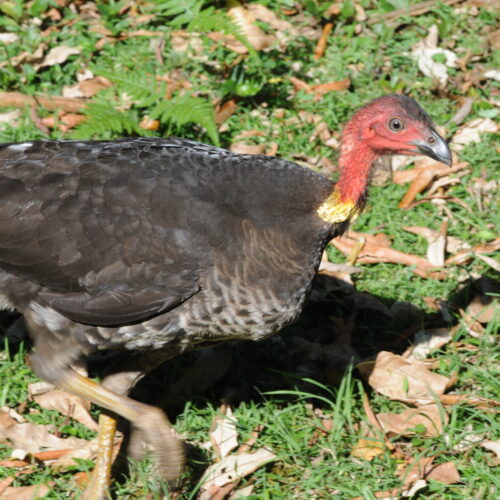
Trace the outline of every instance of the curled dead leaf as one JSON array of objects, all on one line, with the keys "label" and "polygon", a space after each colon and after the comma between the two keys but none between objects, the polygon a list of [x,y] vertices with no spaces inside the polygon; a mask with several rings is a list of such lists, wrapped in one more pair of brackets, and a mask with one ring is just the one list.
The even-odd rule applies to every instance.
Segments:
[{"label": "curled dead leaf", "polygon": [[383,453],[385,448],[384,441],[380,439],[374,438],[360,438],[356,444],[352,449],[350,454],[354,457],[369,461],[373,460],[377,456]]},{"label": "curled dead leaf", "polygon": [[45,484],[36,484],[34,485],[18,487],[8,487],[1,495],[1,500],[34,500],[39,499],[45,496],[50,490],[49,486]]},{"label": "curled dead leaf", "polygon": [[56,389],[53,389],[46,392],[32,395],[32,399],[41,406],[49,410],[55,410],[59,412],[63,415],[67,416],[81,423],[90,429],[96,431],[98,430],[98,425],[91,416],[89,412],[90,408],[90,403],[78,396]]},{"label": "curled dead leaf", "polygon": [[[445,277],[445,274],[432,272],[435,266],[425,259],[415,255],[405,253],[388,247],[375,244],[367,240],[355,263],[362,264],[370,264],[383,262],[401,264],[409,266],[415,266],[414,272],[423,277],[430,277],[436,279],[441,279]],[[339,238],[333,239],[330,243],[334,245],[337,249],[347,256],[351,254],[358,240],[353,238],[349,234]]]},{"label": "curled dead leaf", "polygon": [[214,449],[219,459],[223,459],[233,450],[238,446],[238,435],[236,427],[236,420],[233,416],[231,409],[227,406],[225,415],[218,417],[215,428],[210,434],[210,438]]},{"label": "curled dead leaf", "polygon": [[[228,9],[228,14],[240,27],[247,39],[254,49],[258,51],[270,47],[276,40],[275,36],[268,35],[262,31],[256,23],[256,19],[253,13],[243,5],[238,4]],[[245,52],[249,50],[245,46],[235,40],[235,45],[239,45],[243,48]],[[237,51],[241,53],[241,49]]]},{"label": "curled dead leaf", "polygon": [[74,437],[60,438],[55,435],[56,427],[52,425],[40,425],[29,423],[21,423],[5,427],[0,427],[0,440],[8,440],[14,448],[21,449],[34,454],[42,449],[47,450],[75,449],[84,447],[88,444],[86,440]]},{"label": "curled dead leaf", "polygon": [[422,361],[405,359],[390,352],[383,351],[378,354],[372,371],[368,378],[368,382],[373,388],[391,399],[422,405],[434,403],[436,398],[445,392],[450,382],[449,378],[430,371],[426,364]]},{"label": "curled dead leaf", "polygon": [[266,150],[266,145],[264,144],[252,145],[244,143],[239,142],[231,144],[230,149],[232,152],[240,154],[250,154],[255,155],[260,154],[264,154]]},{"label": "curled dead leaf", "polygon": [[412,408],[398,414],[392,413],[378,413],[376,417],[384,432],[395,435],[411,436],[417,434],[421,436],[434,437],[441,435],[443,432],[443,426],[447,424],[449,420],[448,416],[444,410],[435,404],[431,404],[416,408]]},{"label": "curled dead leaf", "polygon": [[266,448],[261,448],[251,453],[243,453],[235,455],[229,455],[220,462],[212,465],[208,468],[202,480],[201,490],[209,491],[213,487],[220,488],[227,484],[231,483],[256,471],[257,469],[270,462],[276,460],[276,455]]},{"label": "curled dead leaf", "polygon": [[420,331],[416,333],[414,343],[403,355],[407,359],[417,359],[426,358],[430,353],[436,349],[438,349],[451,341],[456,328],[437,328],[435,329]]},{"label": "curled dead leaf", "polygon": [[460,150],[466,145],[473,142],[480,142],[482,133],[494,133],[498,131],[498,126],[494,121],[489,118],[477,118],[460,127],[453,137],[451,143],[456,150]]},{"label": "curled dead leaf", "polygon": [[61,45],[53,48],[47,53],[42,62],[38,64],[34,64],[35,69],[40,69],[46,67],[64,63],[70,56],[80,54],[80,49],[74,47],[70,47]]}]

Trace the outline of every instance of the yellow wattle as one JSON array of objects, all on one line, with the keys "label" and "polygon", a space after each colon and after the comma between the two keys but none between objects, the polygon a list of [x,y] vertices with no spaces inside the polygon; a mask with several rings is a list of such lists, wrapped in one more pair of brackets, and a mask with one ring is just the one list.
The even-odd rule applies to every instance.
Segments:
[{"label": "yellow wattle", "polygon": [[340,223],[349,220],[355,220],[359,214],[360,211],[355,202],[351,200],[342,201],[338,192],[334,190],[319,207],[317,211],[318,216],[326,222],[331,224]]}]

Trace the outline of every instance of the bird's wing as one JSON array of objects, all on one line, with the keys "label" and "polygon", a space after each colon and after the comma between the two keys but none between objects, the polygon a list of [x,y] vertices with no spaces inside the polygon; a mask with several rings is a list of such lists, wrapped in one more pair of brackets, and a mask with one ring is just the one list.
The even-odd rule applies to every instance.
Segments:
[{"label": "bird's wing", "polygon": [[172,154],[164,154],[150,142],[137,140],[117,142],[33,142],[0,147],[0,267],[10,273],[40,285],[38,298],[69,318],[84,323],[100,325],[117,325],[140,321],[176,307],[200,289],[199,277],[202,268],[206,267],[211,245],[217,237],[199,224],[190,214],[192,210],[210,217],[211,203],[198,200],[190,185],[196,187],[187,164],[169,170]]}]

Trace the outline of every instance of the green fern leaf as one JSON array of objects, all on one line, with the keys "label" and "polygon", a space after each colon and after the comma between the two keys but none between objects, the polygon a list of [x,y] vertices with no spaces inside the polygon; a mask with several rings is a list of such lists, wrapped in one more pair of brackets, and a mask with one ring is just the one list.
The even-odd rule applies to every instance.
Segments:
[{"label": "green fern leaf", "polygon": [[125,134],[129,135],[133,133],[142,134],[145,132],[137,124],[137,120],[125,113],[116,110],[111,103],[102,101],[89,102],[84,112],[88,118],[78,126],[70,136],[75,139],[88,139],[96,137],[101,138],[110,138],[119,135]]},{"label": "green fern leaf", "polygon": [[151,113],[152,118],[159,118],[162,122],[169,123],[171,126],[180,127],[188,123],[193,123],[198,124],[205,128],[208,135],[214,144],[219,145],[219,141],[213,106],[210,102],[202,98],[189,96],[178,96],[171,100],[161,102]]}]

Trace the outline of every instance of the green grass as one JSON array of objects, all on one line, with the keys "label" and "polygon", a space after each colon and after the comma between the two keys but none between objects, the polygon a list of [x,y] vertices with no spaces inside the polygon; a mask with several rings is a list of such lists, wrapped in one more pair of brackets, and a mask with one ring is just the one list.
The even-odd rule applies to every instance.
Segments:
[{"label": "green grass", "polygon": [[[242,131],[259,130],[266,135],[244,139],[249,143],[278,143],[278,156],[293,160],[295,154],[328,158],[335,163],[338,152],[311,138],[316,124],[292,120],[304,111],[319,114],[335,136],[356,107],[384,93],[402,91],[415,97],[440,125],[447,125],[449,138],[458,127],[448,123],[463,97],[474,97],[473,110],[466,120],[482,117],[498,118],[493,100],[498,93],[498,81],[485,80],[466,88],[465,79],[500,65],[499,51],[490,52],[484,39],[493,31],[498,14],[489,7],[479,8],[475,16],[438,3],[432,10],[396,28],[381,24],[365,25],[358,35],[346,1],[341,18],[336,21],[323,59],[313,60],[315,41],[302,34],[291,37],[284,48],[243,57],[201,35],[202,52],[190,54],[172,51],[170,33],[188,24],[175,24],[158,2],[139,3],[139,13],[157,15],[132,27],[130,16],[116,14],[126,2],[98,2],[102,24],[115,36],[140,29],[164,32],[163,65],[159,62],[149,37],[118,38],[98,50],[94,47],[104,35],[88,29],[87,21],[68,8],[60,9],[66,24],[58,25],[43,15],[55,2],[39,0],[27,6],[20,0],[8,3],[14,8],[0,16],[0,30],[15,33],[19,38],[15,44],[0,45],[0,63],[25,51],[31,53],[44,41],[51,47],[66,45],[81,49],[64,63],[36,71],[30,63],[15,68],[10,64],[0,67],[0,88],[4,91],[61,96],[64,85],[75,85],[78,70],[86,67],[116,83],[93,100],[121,110],[120,120],[104,124],[90,121],[82,128],[65,133],[51,128],[50,137],[116,138],[127,133],[163,136],[173,134],[207,142],[218,139],[210,127],[211,109],[205,110],[186,123],[164,112],[163,90],[154,78],[170,74],[187,79],[192,86],[188,94],[208,102],[236,98],[239,107],[218,133],[221,145],[227,148]],[[306,346],[330,346],[353,317],[353,347],[365,359],[384,349],[403,349],[412,338],[398,342],[407,327],[374,309],[355,311],[348,292],[329,289],[320,282],[301,322],[261,344],[242,343],[219,347],[230,356],[231,368],[205,387],[166,407],[180,433],[189,445],[188,461],[177,498],[184,500],[196,498],[202,473],[213,461],[211,454],[199,446],[208,440],[211,424],[222,401],[232,404],[242,443],[257,425],[265,426],[255,446],[269,446],[279,458],[242,481],[255,484],[252,499],[375,498],[375,492],[398,487],[401,483],[395,472],[402,462],[387,451],[369,462],[351,458],[350,451],[360,437],[359,423],[366,420],[360,396],[367,391],[374,412],[402,411],[404,406],[372,391],[355,371],[348,370],[349,356],[342,355],[339,362]],[[430,499],[494,499],[500,492],[498,469],[490,453],[470,436],[486,440],[499,439],[499,422],[489,410],[460,403],[449,410],[450,421],[439,438],[394,438],[394,442],[408,457],[437,456],[435,463],[454,462],[461,476],[461,482],[453,485],[432,482],[416,497]],[[462,306],[469,285],[481,275],[496,279],[494,271],[478,258],[464,266],[449,268],[449,278],[441,281],[420,278],[407,267],[388,264],[366,265],[355,278],[356,287],[389,306],[404,300],[416,306],[422,326],[447,324],[423,299],[428,296]],[[447,232],[472,246],[492,239],[499,231],[497,196],[491,192],[489,205],[480,206],[471,188],[477,178],[499,179],[500,163],[496,152],[498,138],[490,134],[460,152],[460,159],[470,163],[470,172],[446,193],[466,203],[447,202],[452,215]],[[499,346],[491,340],[499,331],[499,319],[488,324],[484,338],[470,337],[462,323],[452,342],[432,356],[439,361],[439,373],[458,376],[455,391],[499,400]],[[404,212],[396,207],[409,186],[389,185],[371,188],[368,206],[353,228],[358,231],[390,234],[395,248],[425,257],[426,240],[401,229],[413,225],[439,229],[443,216],[436,204],[424,203]],[[63,434],[89,439],[94,435],[80,424],[68,426],[64,417],[27,400],[27,384],[37,380],[27,366],[25,345],[14,343],[0,351],[0,406],[19,408],[29,422],[56,425]],[[448,88],[438,91],[431,80],[423,76],[409,54],[413,45],[435,24],[439,27],[441,45],[463,55],[470,52],[466,76],[460,68],[451,69]],[[132,464],[129,471],[114,486],[113,493],[118,500],[169,497],[166,485],[156,482],[149,458]],[[153,404],[200,354],[190,352],[155,370],[136,390],[136,397]],[[56,473],[41,466],[29,474],[17,476],[14,487],[52,481],[55,485],[46,499],[67,499],[67,491],[75,491],[74,471]],[[0,127],[0,142],[32,140],[47,137],[32,121],[29,109],[22,109],[18,125]],[[313,84],[350,78],[353,84],[348,91],[331,92],[318,101],[305,92],[295,92],[287,76],[295,76]],[[317,25],[330,2],[304,1],[304,22],[282,14],[295,1],[258,1],[298,28],[315,15]],[[409,2],[363,2],[367,14],[384,12]],[[138,124],[143,116],[153,114],[161,119],[158,131],[141,131]],[[333,419],[333,431],[324,434],[316,432],[324,417]],[[15,318],[6,314],[1,317],[0,332],[5,332]],[[328,250],[331,261],[342,262],[346,259],[332,247]],[[10,458],[11,448],[0,442],[0,460]],[[14,475],[14,469],[0,467],[0,479]],[[90,470],[93,464],[81,461],[74,470]],[[124,91],[132,97],[131,106],[125,106]],[[53,113],[39,107],[36,112],[43,117]],[[41,35],[50,26],[58,28]],[[259,26],[272,32],[265,22]],[[35,15],[43,22],[32,22]]]}]

